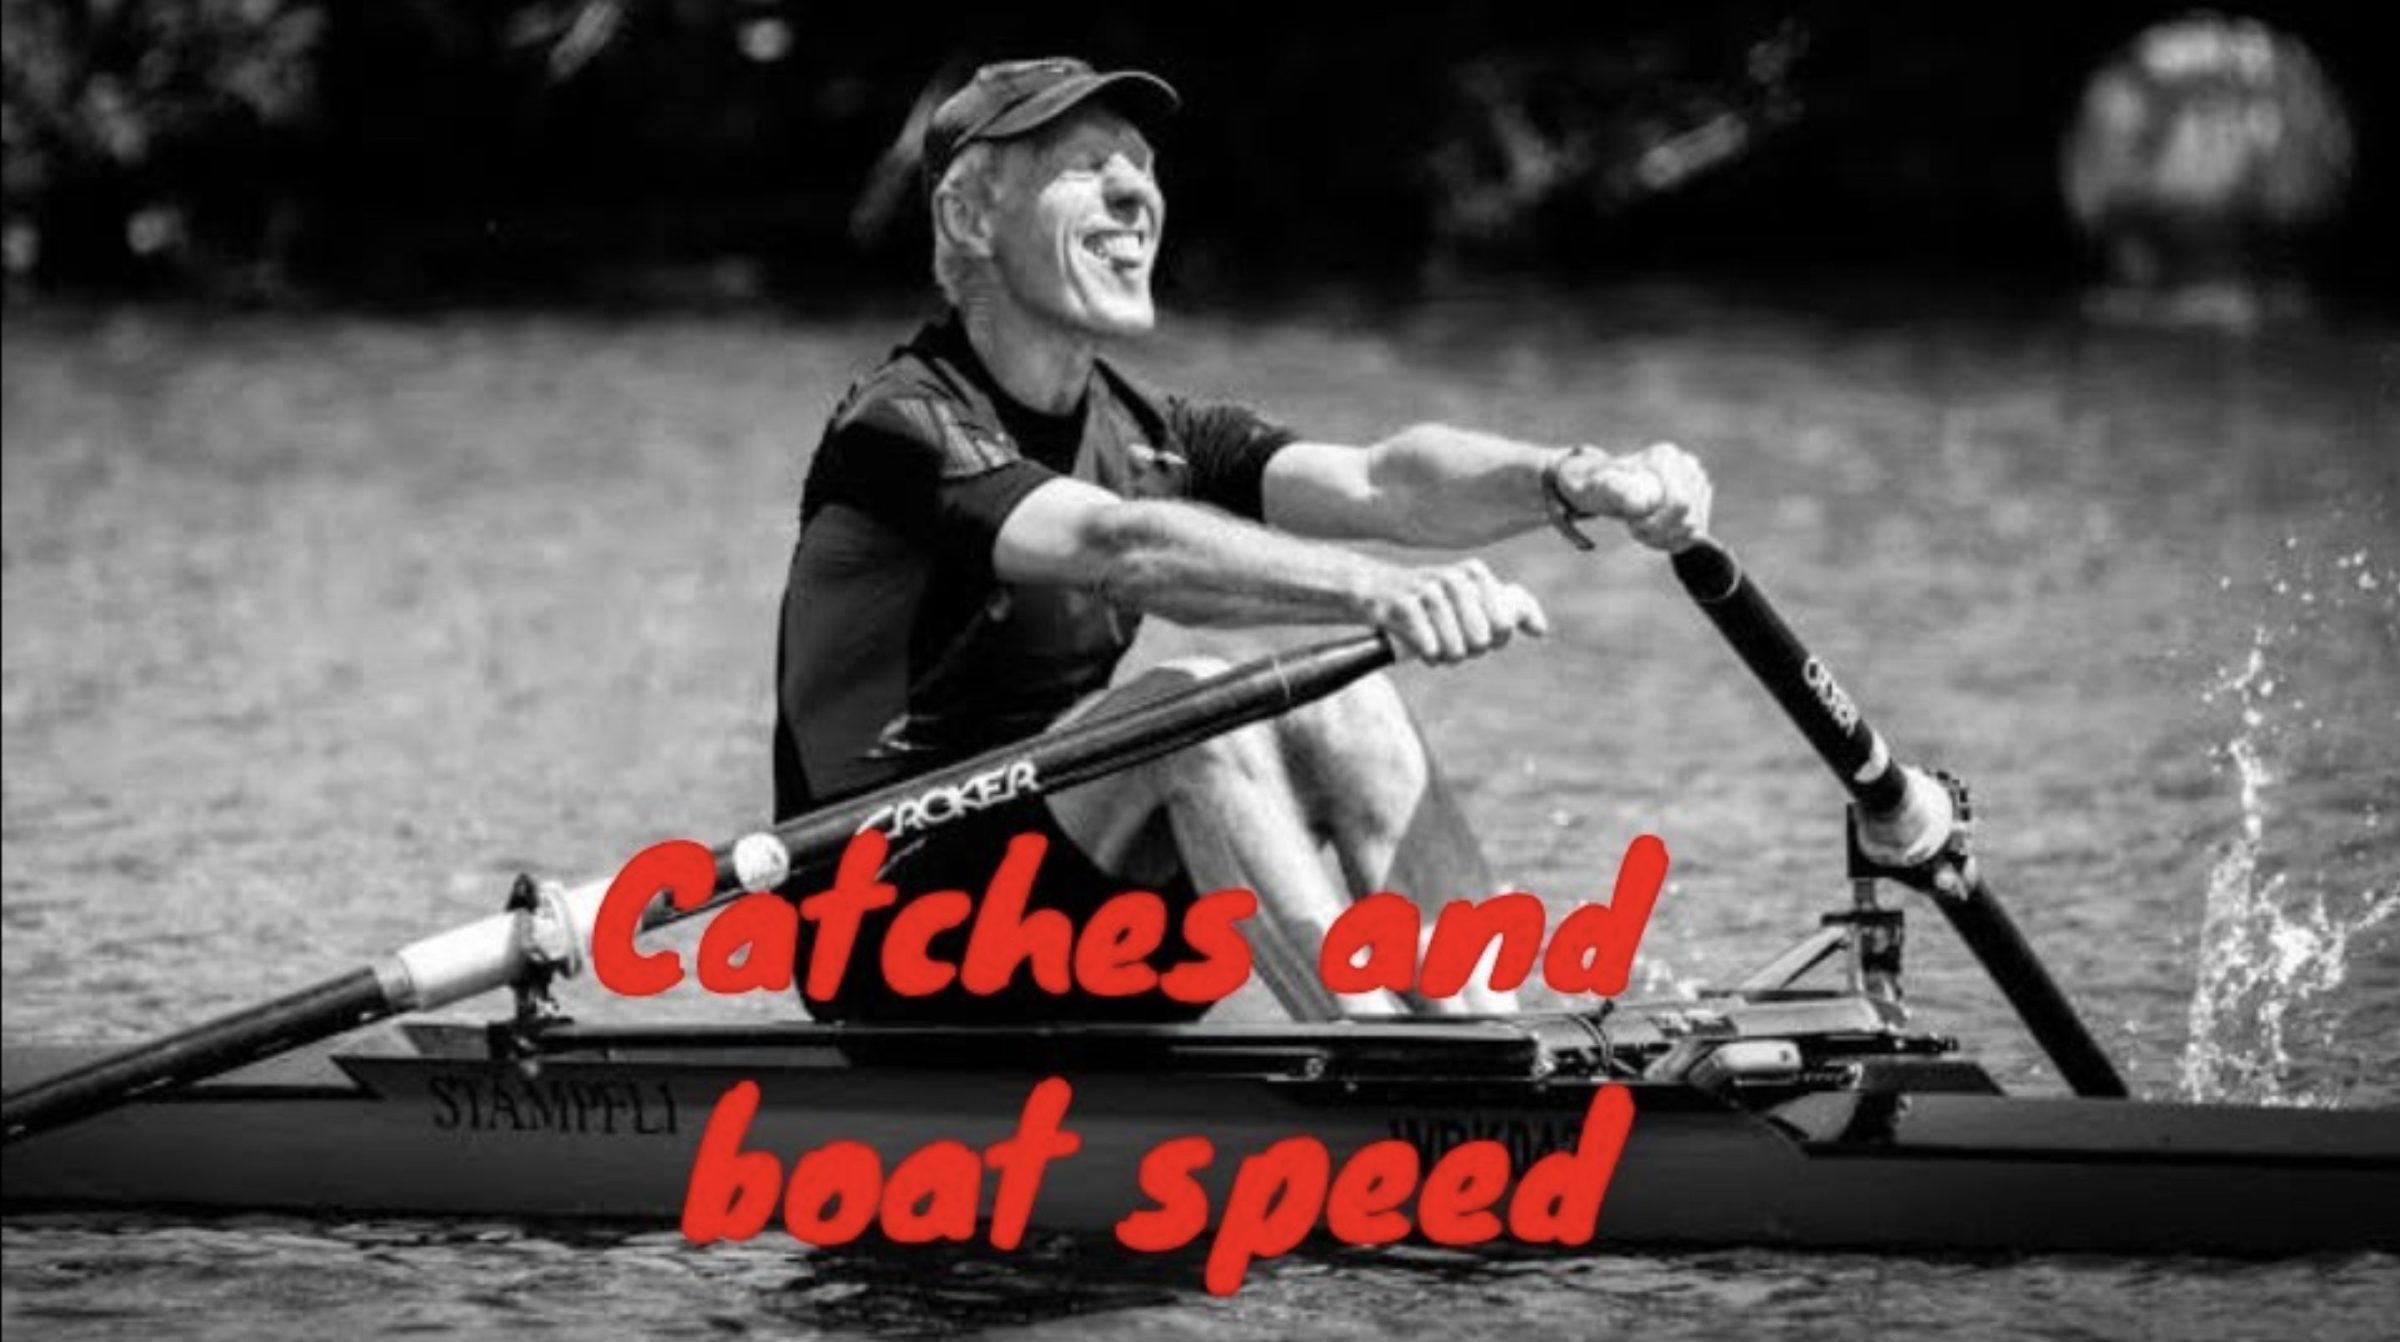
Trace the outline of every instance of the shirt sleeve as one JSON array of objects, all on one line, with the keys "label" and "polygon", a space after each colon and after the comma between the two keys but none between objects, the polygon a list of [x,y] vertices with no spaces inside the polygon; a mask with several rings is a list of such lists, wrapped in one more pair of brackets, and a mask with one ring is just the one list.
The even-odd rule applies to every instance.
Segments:
[{"label": "shirt sleeve", "polygon": [[1163,401],[1169,427],[1191,467],[1190,488],[1192,497],[1248,519],[1263,520],[1263,475],[1270,457],[1299,436],[1243,406],[1168,396]]},{"label": "shirt sleeve", "polygon": [[1002,438],[971,426],[949,406],[933,398],[897,398],[869,406],[841,422],[829,436],[812,471],[807,508],[812,513],[828,504],[845,503],[915,542],[931,545],[971,564],[988,564],[999,529],[1020,502],[1057,473],[1022,456]]}]

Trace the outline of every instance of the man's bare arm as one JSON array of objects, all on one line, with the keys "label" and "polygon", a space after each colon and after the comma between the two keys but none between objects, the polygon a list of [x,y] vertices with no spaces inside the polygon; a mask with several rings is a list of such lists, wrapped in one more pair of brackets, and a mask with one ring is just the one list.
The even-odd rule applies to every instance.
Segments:
[{"label": "man's bare arm", "polygon": [[1286,446],[1268,462],[1262,491],[1270,524],[1312,537],[1386,540],[1419,547],[1462,548],[1487,544],[1549,524],[1552,469],[1558,494],[1575,516],[1622,519],[1638,540],[1657,548],[1677,549],[1705,530],[1710,500],[1707,477],[1687,453],[1665,444],[1617,457],[1589,447],[1570,452],[1448,426],[1416,425],[1367,448],[1304,441]]},{"label": "man's bare arm", "polygon": [[1188,624],[1237,626],[1357,622],[1388,630],[1413,654],[1429,661],[1454,661],[1502,646],[1516,633],[1545,634],[1548,626],[1537,601],[1522,588],[1499,580],[1479,561],[1420,567],[1403,566],[1248,523],[1203,507],[1173,500],[1127,500],[1086,482],[1061,478],[1040,486],[1012,511],[994,543],[995,572],[1009,582],[1079,586],[1099,591],[1117,603]]}]

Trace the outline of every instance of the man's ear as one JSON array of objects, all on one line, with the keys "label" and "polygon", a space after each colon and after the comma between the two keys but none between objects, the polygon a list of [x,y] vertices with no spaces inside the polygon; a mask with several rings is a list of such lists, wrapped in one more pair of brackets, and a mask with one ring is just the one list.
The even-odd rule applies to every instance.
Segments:
[{"label": "man's ear", "polygon": [[992,228],[988,210],[978,208],[960,193],[948,190],[937,193],[935,200],[935,218],[947,241],[958,250],[974,256],[988,258],[993,253]]}]

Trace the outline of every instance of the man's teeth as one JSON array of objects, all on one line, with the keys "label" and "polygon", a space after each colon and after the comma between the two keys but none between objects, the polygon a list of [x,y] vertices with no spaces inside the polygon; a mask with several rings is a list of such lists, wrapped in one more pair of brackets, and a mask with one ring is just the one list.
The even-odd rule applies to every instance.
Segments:
[{"label": "man's teeth", "polygon": [[1102,260],[1115,264],[1132,264],[1144,259],[1144,237],[1139,231],[1114,230],[1088,234],[1083,242],[1086,249]]}]

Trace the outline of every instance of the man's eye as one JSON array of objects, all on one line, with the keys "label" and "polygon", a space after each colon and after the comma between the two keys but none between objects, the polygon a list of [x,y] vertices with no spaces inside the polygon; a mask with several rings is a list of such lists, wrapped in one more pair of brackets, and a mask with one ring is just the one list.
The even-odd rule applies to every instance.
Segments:
[{"label": "man's eye", "polygon": [[1106,174],[1110,166],[1121,154],[1136,171],[1148,176],[1152,170],[1150,157],[1125,154],[1120,150],[1110,149],[1075,155],[1066,161],[1063,170],[1074,174],[1100,176]]}]

